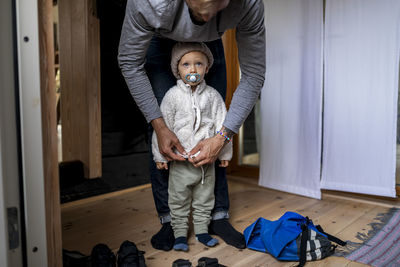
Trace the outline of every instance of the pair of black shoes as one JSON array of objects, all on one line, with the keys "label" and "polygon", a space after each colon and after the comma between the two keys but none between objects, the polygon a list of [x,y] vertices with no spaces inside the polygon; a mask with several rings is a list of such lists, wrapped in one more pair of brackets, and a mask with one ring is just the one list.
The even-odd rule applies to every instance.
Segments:
[{"label": "pair of black shoes", "polygon": [[[227,244],[235,247],[239,249],[243,249],[246,248],[246,242],[244,237],[242,233],[238,232],[230,223],[228,219],[225,218],[217,220],[211,220],[209,227],[209,235],[216,235],[222,238]],[[162,223],[162,227],[159,232],[154,235],[151,239],[151,243],[154,248],[161,250],[168,251],[172,249],[175,241],[173,230],[170,222]]]},{"label": "pair of black shoes", "polygon": [[90,257],[90,265],[88,266],[95,267],[146,267],[145,262],[144,255],[143,257],[144,251],[139,251],[134,243],[127,240],[121,244],[116,256],[107,245],[103,244],[98,244],[93,247]]},{"label": "pair of black shoes", "polygon": [[[223,265],[218,263],[218,259],[214,258],[203,257],[198,260],[198,264],[197,267],[227,267]],[[188,260],[182,259],[178,259],[173,262],[172,267],[193,267],[190,261]]]}]

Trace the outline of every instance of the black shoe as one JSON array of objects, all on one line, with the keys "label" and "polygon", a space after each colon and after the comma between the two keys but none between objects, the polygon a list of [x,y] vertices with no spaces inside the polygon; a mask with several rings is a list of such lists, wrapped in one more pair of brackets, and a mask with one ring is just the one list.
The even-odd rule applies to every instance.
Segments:
[{"label": "black shoe", "polygon": [[190,261],[188,260],[182,259],[178,259],[174,261],[172,265],[172,267],[192,267],[192,265]]},{"label": "black shoe", "polygon": [[227,267],[218,263],[218,259],[214,258],[203,257],[198,260],[198,264],[197,267]]},{"label": "black shoe", "polygon": [[89,256],[85,255],[78,251],[71,251],[63,249],[62,254],[63,263],[63,267],[88,267],[89,261]]},{"label": "black shoe", "polygon": [[151,243],[153,247],[154,248],[160,250],[168,251],[172,249],[175,241],[175,237],[174,236],[172,227],[170,223],[171,222],[167,222],[162,224],[162,227],[159,232],[154,235],[151,239]]},{"label": "black shoe", "polygon": [[115,263],[116,258],[114,254],[108,246],[104,244],[98,244],[93,247],[90,258],[91,262],[91,267],[116,267],[116,261]]},{"label": "black shoe", "polygon": [[240,249],[242,249],[246,247],[246,243],[243,234],[234,229],[227,219],[223,219],[215,220],[211,220],[209,227],[209,234],[212,234],[217,235],[223,239],[226,243]]},{"label": "black shoe", "polygon": [[138,250],[136,245],[132,242],[125,240],[121,245],[117,253],[117,259],[118,267],[146,267],[145,262],[144,255],[143,257],[144,252]]}]

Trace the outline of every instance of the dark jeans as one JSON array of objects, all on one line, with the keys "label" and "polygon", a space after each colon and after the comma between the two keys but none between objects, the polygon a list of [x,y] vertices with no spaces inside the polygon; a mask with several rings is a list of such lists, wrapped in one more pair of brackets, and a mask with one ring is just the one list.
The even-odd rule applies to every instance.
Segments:
[{"label": "dark jeans", "polygon": [[[147,52],[146,59],[145,68],[155,95],[159,104],[160,104],[166,92],[176,84],[176,78],[173,76],[170,65],[171,57],[171,51],[173,46],[176,42],[172,40],[153,37]],[[170,210],[168,206],[168,170],[158,170],[154,161],[151,149],[151,137],[154,130],[149,123],[150,172],[153,195],[157,211],[160,217],[164,216],[169,214]],[[226,92],[226,66],[222,42],[220,39],[212,42],[206,42],[214,57],[214,63],[208,73],[205,77],[206,83],[216,89],[222,96],[225,100]],[[229,208],[229,203],[228,188],[226,176],[226,169],[218,167],[219,162],[216,163],[215,205],[212,213],[221,212],[228,212]]]}]

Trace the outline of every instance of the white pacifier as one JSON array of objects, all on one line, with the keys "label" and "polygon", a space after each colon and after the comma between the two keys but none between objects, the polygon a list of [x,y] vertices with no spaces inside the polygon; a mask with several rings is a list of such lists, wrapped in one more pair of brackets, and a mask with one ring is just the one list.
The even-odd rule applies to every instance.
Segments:
[{"label": "white pacifier", "polygon": [[197,73],[190,73],[185,76],[185,80],[188,82],[193,82],[191,83],[198,82],[200,81],[200,75]]}]

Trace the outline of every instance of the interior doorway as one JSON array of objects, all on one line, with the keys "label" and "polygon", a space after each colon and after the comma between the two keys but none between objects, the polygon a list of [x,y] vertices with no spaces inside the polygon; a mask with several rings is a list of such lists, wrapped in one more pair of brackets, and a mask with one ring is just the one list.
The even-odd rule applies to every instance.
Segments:
[{"label": "interior doorway", "polygon": [[147,123],[135,103],[126,85],[117,61],[119,39],[125,12],[126,0],[115,1],[91,0],[53,0],[56,79],[56,89],[59,101],[57,105],[61,196],[62,203],[141,185],[149,182]]}]

